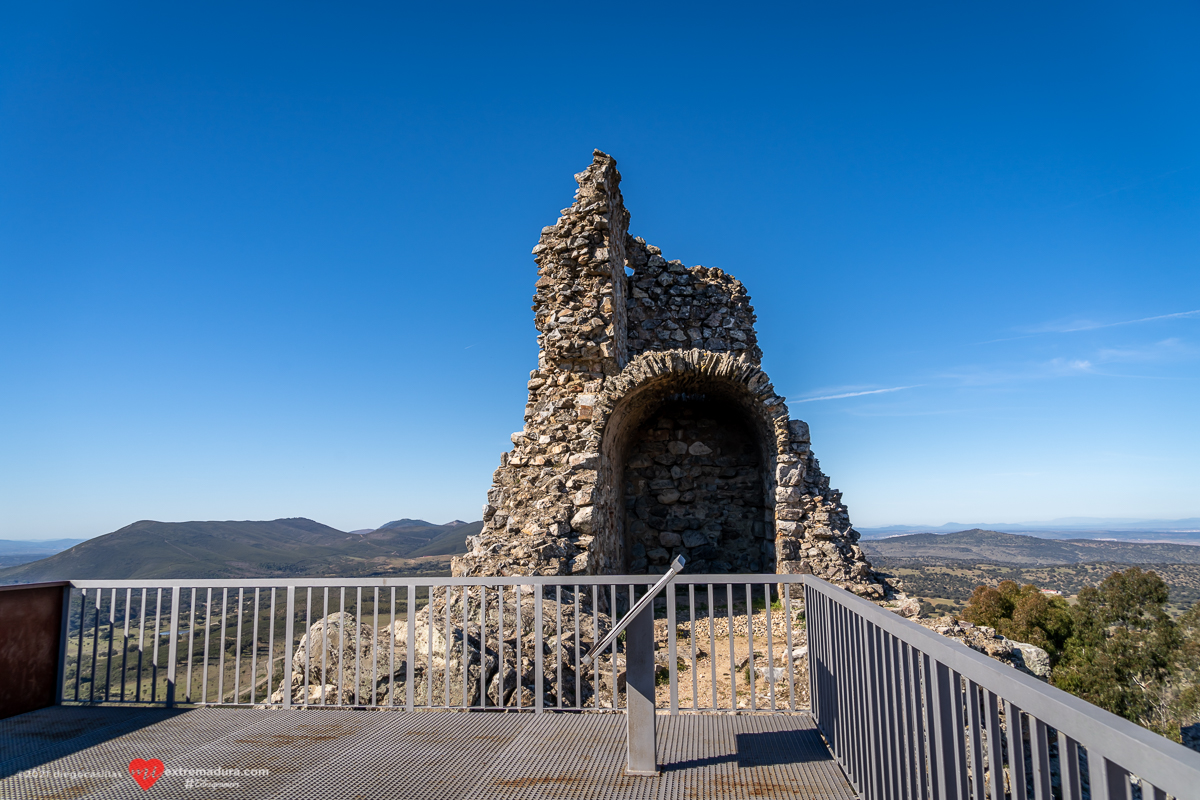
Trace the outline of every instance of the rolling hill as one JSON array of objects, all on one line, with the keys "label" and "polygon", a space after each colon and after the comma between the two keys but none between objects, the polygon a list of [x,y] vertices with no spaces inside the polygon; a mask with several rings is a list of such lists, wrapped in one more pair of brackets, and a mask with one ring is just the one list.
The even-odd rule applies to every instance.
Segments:
[{"label": "rolling hill", "polygon": [[1090,539],[1050,539],[977,529],[945,534],[914,534],[859,542],[876,569],[902,582],[905,591],[944,613],[959,612],[978,585],[994,586],[1004,580],[1033,584],[1041,588],[1059,591],[1068,596],[1076,594],[1085,586],[1096,586],[1112,573],[1135,565],[1158,574],[1167,583],[1170,594],[1169,611],[1178,616],[1200,600],[1200,546],[1157,542],[1136,543]]},{"label": "rolling hill", "polygon": [[1200,547],[1188,544],[1131,542],[1088,539],[1049,539],[978,529],[946,534],[913,534],[859,542],[870,558],[882,558],[892,561],[973,561],[1024,566],[1064,565],[1103,562],[1121,564],[1200,564]]},{"label": "rolling hill", "polygon": [[69,579],[159,579],[184,578],[297,577],[307,576],[356,577],[412,573],[448,572],[448,556],[465,551],[465,538],[481,530],[483,522],[436,525],[419,520],[404,520],[410,524],[377,529],[365,534],[347,533],[304,518],[265,521],[224,521],[162,522],[143,520],[37,561],[0,569],[0,584],[7,584]]}]

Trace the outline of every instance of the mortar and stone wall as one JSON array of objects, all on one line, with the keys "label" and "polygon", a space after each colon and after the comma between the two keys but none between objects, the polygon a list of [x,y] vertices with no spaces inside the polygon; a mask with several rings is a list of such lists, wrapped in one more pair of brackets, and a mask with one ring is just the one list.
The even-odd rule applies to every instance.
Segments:
[{"label": "mortar and stone wall", "polygon": [[597,150],[590,166],[577,176],[576,200],[542,234],[533,254],[539,270],[533,307],[540,351],[537,369],[530,372],[524,429],[512,435],[513,449],[503,454],[484,508],[484,531],[468,540],[469,552],[452,562],[455,576],[661,573],[676,555],[686,556],[689,572],[812,572],[864,596],[882,598],[885,592],[859,547],[839,491],[833,490],[811,451],[808,425],[792,418],[762,369],[750,298],[741,282],[721,270],[668,261],[658,248],[630,235],[615,160]]}]

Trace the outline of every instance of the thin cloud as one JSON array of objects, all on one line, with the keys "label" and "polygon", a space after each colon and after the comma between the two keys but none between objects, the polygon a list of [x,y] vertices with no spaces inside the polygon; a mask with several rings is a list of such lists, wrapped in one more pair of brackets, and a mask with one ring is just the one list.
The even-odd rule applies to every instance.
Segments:
[{"label": "thin cloud", "polygon": [[798,400],[793,402],[801,403],[830,400],[894,392],[913,388],[917,388],[924,385],[911,385],[909,386],[904,386],[881,389],[853,392],[809,398]]},{"label": "thin cloud", "polygon": [[1099,329],[1171,319],[1179,319],[1200,316],[1200,309],[1190,311],[1180,312],[1130,320],[1108,323],[1099,323],[1085,320],[1081,320],[1069,323],[1051,323],[1034,329],[1031,333],[1066,333]]},{"label": "thin cloud", "polygon": [[1077,320],[1069,322],[1061,322],[1049,323],[1024,329],[1028,331],[1022,335],[1001,338],[983,341],[977,344],[986,344],[1019,340],[1050,333],[1066,333],[1086,331],[1158,321],[1174,319],[1182,319],[1200,316],[1200,309],[1188,311],[1159,315],[1143,318],[1107,323],[1103,323],[1086,320]]},{"label": "thin cloud", "polygon": [[1101,363],[1126,363],[1157,362],[1192,357],[1195,353],[1195,349],[1177,338],[1169,338],[1145,347],[1108,348],[1100,350],[1097,355],[1097,361]]}]

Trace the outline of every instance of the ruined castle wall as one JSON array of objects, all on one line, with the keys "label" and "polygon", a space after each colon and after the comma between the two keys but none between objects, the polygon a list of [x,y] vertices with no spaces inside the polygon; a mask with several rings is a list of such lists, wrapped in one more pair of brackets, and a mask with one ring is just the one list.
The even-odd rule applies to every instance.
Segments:
[{"label": "ruined castle wall", "polygon": [[680,260],[666,261],[660,249],[639,238],[629,238],[626,247],[628,262],[634,273],[630,279],[630,296],[628,304],[629,352],[631,358],[643,352],[676,349],[698,349],[710,352],[730,352],[743,356],[756,365],[762,360],[754,327],[756,318],[747,293],[741,282],[719,269],[700,266],[688,268]]},{"label": "ruined castle wall", "polygon": [[630,235],[614,159],[598,151],[590,167],[578,175],[575,201],[541,236],[533,254],[539,270],[533,307],[540,351],[538,368],[530,373],[524,429],[512,435],[513,449],[502,455],[484,510],[484,530],[453,563],[454,575],[603,574],[662,571],[673,555],[686,555],[693,571],[812,572],[868,597],[883,593],[860,549],[846,509],[811,452],[807,424],[790,418],[787,407],[761,368],[752,307],[743,284],[720,270],[666,261],[659,250]]}]

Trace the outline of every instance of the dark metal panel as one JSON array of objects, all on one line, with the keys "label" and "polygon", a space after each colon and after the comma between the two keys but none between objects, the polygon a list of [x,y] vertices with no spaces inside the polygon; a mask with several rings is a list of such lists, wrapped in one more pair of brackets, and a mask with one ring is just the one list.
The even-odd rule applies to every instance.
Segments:
[{"label": "dark metal panel", "polygon": [[55,704],[59,699],[60,685],[58,680],[64,629],[64,588],[69,586],[66,581],[0,588],[0,676],[0,720]]}]

